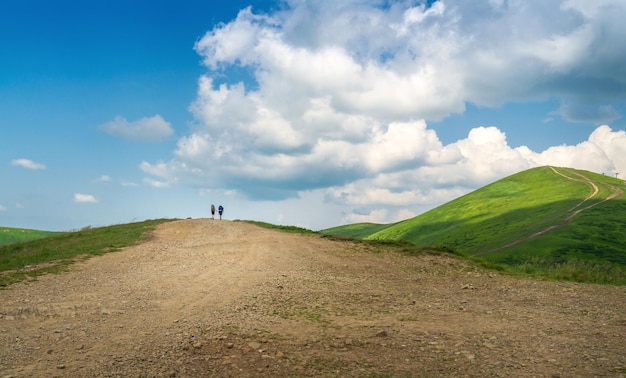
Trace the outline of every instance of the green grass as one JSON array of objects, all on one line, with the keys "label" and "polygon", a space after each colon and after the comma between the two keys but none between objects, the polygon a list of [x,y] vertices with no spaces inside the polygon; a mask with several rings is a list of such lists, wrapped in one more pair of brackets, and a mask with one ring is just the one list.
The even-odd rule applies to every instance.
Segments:
[{"label": "green grass", "polygon": [[369,236],[368,239],[403,239],[418,245],[444,244],[470,255],[501,246],[521,238],[526,237],[552,224],[564,222],[567,216],[567,211],[585,198],[590,192],[589,186],[583,183],[570,181],[555,174],[547,167],[541,167],[510,176],[450,202],[419,216],[384,229]]},{"label": "green grass", "polygon": [[119,250],[125,247],[146,239],[149,231],[151,231],[159,224],[169,221],[171,219],[159,219],[133,223],[96,228],[87,228],[74,232],[66,232],[40,239],[14,243],[0,246],[0,286],[4,286],[27,279],[32,279],[42,274],[61,271],[65,270],[68,265],[78,260]]},{"label": "green grass", "polygon": [[[405,240],[419,246],[442,245],[465,255],[480,257],[487,265],[500,266],[513,272],[532,272],[549,278],[602,283],[624,282],[626,262],[626,198],[623,194],[613,198],[617,191],[626,189],[622,180],[590,172],[558,167],[559,172],[576,180],[570,180],[556,173],[549,167],[541,167],[521,172],[493,183],[414,218],[390,225],[349,225],[321,231],[360,238],[386,240]],[[560,227],[541,236],[529,238],[537,233],[555,225]],[[579,176],[584,174],[599,190],[592,198],[588,198],[594,191],[594,187]],[[574,210],[587,209],[572,217]]]},{"label": "green grass", "polygon": [[342,236],[359,239],[363,239],[386,228],[391,226],[386,224],[364,223],[357,223],[348,225],[335,227],[323,230],[319,232],[325,235],[335,235]]},{"label": "green grass", "polygon": [[15,228],[4,227],[0,227],[0,246],[9,244],[17,242],[39,239],[59,234],[59,232],[45,231],[29,229]]},{"label": "green grass", "polygon": [[626,286],[626,266],[608,263],[575,259],[562,260],[537,257],[532,256],[527,259],[516,264],[505,265],[505,270],[512,273],[535,276],[560,281],[562,280],[575,282]]},{"label": "green grass", "polygon": [[248,220],[244,220],[244,222],[256,225],[260,227],[292,233],[307,234],[312,234],[316,232],[308,229],[295,226],[291,226],[277,225],[269,223],[257,221]]}]

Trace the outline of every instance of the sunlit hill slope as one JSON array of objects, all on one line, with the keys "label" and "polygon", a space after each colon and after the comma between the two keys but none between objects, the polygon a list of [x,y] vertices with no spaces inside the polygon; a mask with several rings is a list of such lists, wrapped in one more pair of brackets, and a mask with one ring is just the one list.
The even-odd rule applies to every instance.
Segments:
[{"label": "sunlit hill slope", "polygon": [[535,257],[548,258],[554,261],[570,259],[588,260],[626,265],[626,199],[623,192],[626,187],[623,180],[595,173],[567,168],[539,167],[509,176],[411,219],[390,225],[368,224],[355,224],[323,230],[322,233],[341,235],[365,239],[405,240],[420,246],[435,245],[446,245],[464,254],[483,258],[495,262],[513,264]]}]

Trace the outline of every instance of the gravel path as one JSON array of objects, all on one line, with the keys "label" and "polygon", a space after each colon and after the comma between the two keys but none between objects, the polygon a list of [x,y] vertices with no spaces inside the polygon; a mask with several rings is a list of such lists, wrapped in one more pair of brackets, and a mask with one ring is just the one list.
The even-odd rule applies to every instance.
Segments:
[{"label": "gravel path", "polygon": [[196,219],[161,224],[150,241],[74,265],[69,273],[43,276],[34,282],[15,284],[0,292],[0,377],[335,377],[430,377],[495,376],[540,377],[626,377],[626,288],[541,281],[495,274],[445,256],[408,257],[360,243],[332,241],[316,235],[296,235],[267,230],[242,222]]}]

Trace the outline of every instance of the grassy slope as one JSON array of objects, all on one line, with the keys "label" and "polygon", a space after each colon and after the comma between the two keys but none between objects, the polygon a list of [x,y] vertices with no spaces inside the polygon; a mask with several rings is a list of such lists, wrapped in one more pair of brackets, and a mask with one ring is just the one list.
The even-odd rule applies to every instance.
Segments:
[{"label": "grassy slope", "polygon": [[78,258],[83,258],[115,251],[144,239],[147,232],[153,230],[158,224],[171,220],[167,219],[160,219],[105,227],[84,229],[79,231],[63,233],[45,238],[9,244],[0,247],[0,287],[32,277],[46,273],[59,271]]},{"label": "grassy slope", "polygon": [[45,231],[28,229],[14,228],[4,227],[0,227],[0,246],[17,242],[39,239],[59,234],[58,232]]},{"label": "grassy slope", "polygon": [[555,261],[564,261],[570,259],[576,259],[588,261],[605,262],[626,266],[626,196],[622,195],[605,202],[600,202],[601,199],[611,195],[615,188],[626,189],[621,181],[604,176],[587,172],[583,173],[595,182],[599,189],[598,199],[589,202],[598,203],[593,207],[585,210],[574,217],[569,224],[541,237],[484,256],[491,261],[500,263],[515,264],[530,258],[542,257]]},{"label": "grassy slope", "polygon": [[335,227],[323,230],[319,232],[326,235],[333,235],[342,236],[359,239],[364,239],[373,234],[391,226],[386,224],[364,223],[357,223],[353,224]]},{"label": "grassy slope", "polygon": [[[553,225],[566,223],[571,211],[593,192],[593,187],[576,174],[583,174],[597,184],[599,192],[578,208],[596,204],[610,196],[616,187],[623,188],[623,182],[611,177],[559,167],[558,171],[577,180],[569,180],[555,173],[548,167],[540,167],[521,172],[493,183],[414,218],[391,225],[365,226],[346,226],[322,231],[370,239],[406,240],[420,246],[433,245],[446,245],[468,255],[476,255],[502,247],[517,240],[528,237]],[[626,199],[623,195],[610,201],[604,202],[577,215],[571,222],[552,232],[514,246],[482,256],[489,261],[510,263],[538,256],[563,259],[572,257],[580,259],[626,263]]]},{"label": "grassy slope", "polygon": [[568,180],[557,175],[546,166],[521,172],[498,181],[443,205],[424,214],[400,223],[368,236],[372,239],[404,239],[419,245],[445,244],[468,254],[478,253],[530,235],[547,226],[565,221],[567,209],[571,208],[584,199],[590,192],[589,185]]}]

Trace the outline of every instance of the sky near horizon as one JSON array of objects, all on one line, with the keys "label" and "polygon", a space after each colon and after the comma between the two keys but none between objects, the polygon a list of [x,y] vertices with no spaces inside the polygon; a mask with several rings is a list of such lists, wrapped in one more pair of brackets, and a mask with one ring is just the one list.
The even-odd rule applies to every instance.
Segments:
[{"label": "sky near horizon", "polygon": [[372,0],[237,0],[220,2],[193,0],[156,0],[60,1],[24,0],[0,2],[0,225],[58,231],[160,218],[209,217],[211,204],[225,206],[225,219],[250,219],[317,230],[355,222],[389,223],[409,218],[510,174],[541,165],[566,166],[626,178],[626,2],[619,0],[466,0],[462,1]]}]

